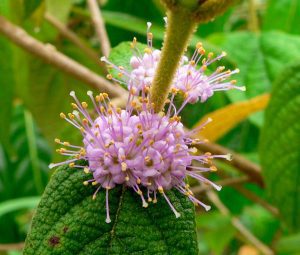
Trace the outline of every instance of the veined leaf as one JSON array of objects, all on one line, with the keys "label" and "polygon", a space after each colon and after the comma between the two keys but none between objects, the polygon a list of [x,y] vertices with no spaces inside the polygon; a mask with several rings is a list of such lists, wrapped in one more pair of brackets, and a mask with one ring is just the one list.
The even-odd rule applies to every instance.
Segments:
[{"label": "veined leaf", "polygon": [[216,141],[224,135],[242,121],[252,114],[258,111],[265,109],[269,101],[270,94],[263,94],[265,95],[258,96],[246,101],[234,103],[224,107],[220,109],[205,115],[195,126],[195,128],[205,122],[210,117],[213,121],[208,124],[207,128],[200,130],[197,136],[201,136],[210,140],[211,141]]},{"label": "veined leaf", "polygon": [[108,224],[104,222],[106,217],[105,202],[105,191],[100,190],[95,200],[92,200],[92,194],[96,191],[93,186],[86,187],[82,183],[89,178],[83,171],[65,166],[56,171],[47,187],[39,205],[32,224],[32,228],[27,238],[24,255],[37,254],[91,254],[111,254],[176,254],[180,255],[191,254],[197,254],[197,247],[193,204],[184,196],[177,192],[171,190],[167,194],[174,205],[178,209],[182,216],[176,219],[165,200],[159,196],[157,204],[150,204],[148,208],[143,208],[139,196],[130,189],[119,186],[109,191],[109,205],[112,222]]},{"label": "veined leaf", "polygon": [[299,120],[300,98],[300,65],[298,61],[296,64],[286,67],[284,73],[279,74],[279,78],[274,85],[273,92],[269,105],[266,111],[265,120],[265,125],[262,133],[261,140],[260,155],[263,168],[263,173],[266,186],[270,199],[279,209],[282,215],[282,219],[289,227],[292,231],[296,231],[300,229],[300,155],[300,124]]},{"label": "veined leaf", "polygon": [[293,62],[299,54],[300,48],[300,36],[290,35],[280,32],[273,32],[265,32],[258,35],[247,32],[237,32],[226,35],[222,34],[216,35],[209,37],[209,41],[217,45],[226,51],[227,51],[230,58],[241,71],[235,78],[238,80],[238,84],[244,85],[248,88],[244,94],[233,90],[227,93],[233,102],[240,101],[259,95],[263,93],[270,92],[272,83],[282,69],[289,62]]}]

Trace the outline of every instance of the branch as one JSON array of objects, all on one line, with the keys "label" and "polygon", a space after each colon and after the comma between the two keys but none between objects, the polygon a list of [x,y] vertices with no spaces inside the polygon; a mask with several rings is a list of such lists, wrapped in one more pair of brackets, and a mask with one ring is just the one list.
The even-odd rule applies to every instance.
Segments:
[{"label": "branch", "polygon": [[44,17],[49,23],[59,31],[61,35],[68,39],[84,52],[87,56],[97,64],[103,68],[106,73],[104,66],[100,60],[98,54],[92,49],[88,47],[82,39],[81,39],[72,31],[66,26],[53,16],[49,13],[46,13]]},{"label": "branch", "polygon": [[103,55],[107,57],[109,56],[110,48],[110,44],[102,16],[99,5],[98,6],[97,0],[88,0],[88,5],[91,15],[92,19],[95,29],[97,35],[101,46],[101,50]]},{"label": "branch", "polygon": [[5,251],[18,250],[22,250],[24,247],[24,243],[12,243],[8,244],[0,244],[0,251],[4,251],[5,253]]},{"label": "branch", "polygon": [[106,80],[82,65],[61,53],[56,50],[54,46],[48,44],[46,45],[40,42],[31,36],[23,29],[13,24],[2,16],[0,16],[0,33],[9,39],[17,45],[32,54],[38,57],[59,69],[64,72],[89,85],[94,88],[99,89],[104,92],[109,93],[111,97],[122,96],[124,95],[125,90],[120,87],[116,87]]},{"label": "branch", "polygon": [[248,241],[250,243],[256,247],[262,254],[269,255],[273,255],[274,253],[271,249],[254,236],[241,222],[237,217],[232,217],[229,210],[222,202],[219,198],[214,191],[208,191],[207,193],[208,197],[220,211],[223,215],[230,216],[232,225],[239,231],[241,235],[243,235]]},{"label": "branch", "polygon": [[195,146],[195,147],[204,152],[210,152],[213,154],[231,154],[233,159],[229,163],[236,168],[241,172],[249,176],[250,180],[256,183],[263,188],[264,184],[263,179],[261,174],[261,170],[259,166],[246,159],[246,158],[220,145],[213,143],[203,143],[201,144]]}]

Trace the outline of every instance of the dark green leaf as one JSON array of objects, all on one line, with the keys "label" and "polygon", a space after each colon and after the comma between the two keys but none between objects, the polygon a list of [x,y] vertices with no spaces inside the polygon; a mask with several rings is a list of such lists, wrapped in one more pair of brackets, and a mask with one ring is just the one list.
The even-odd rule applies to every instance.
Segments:
[{"label": "dark green leaf", "polygon": [[299,120],[300,98],[300,66],[298,61],[296,64],[286,67],[284,72],[279,75],[279,78],[274,85],[272,97],[269,106],[266,111],[265,120],[265,124],[262,135],[260,153],[263,169],[263,173],[268,193],[272,202],[277,205],[282,215],[283,221],[288,225],[291,230],[296,231],[300,229],[300,152],[300,124]]},{"label": "dark green leaf", "polygon": [[105,207],[105,190],[100,190],[95,201],[92,200],[92,195],[95,190],[93,186],[86,187],[82,183],[90,177],[77,169],[65,166],[57,169],[45,191],[33,220],[31,231],[26,239],[25,255],[36,254],[62,254],[66,255],[83,254],[111,254],[168,254],[181,255],[188,254],[192,255],[197,254],[197,247],[193,204],[184,196],[174,191],[166,192],[171,201],[181,214],[180,218],[176,219],[165,200],[159,195],[157,204],[150,204],[148,208],[142,208],[140,197],[129,188],[116,187],[109,192],[110,215],[112,220],[110,224],[105,223],[106,214]]}]

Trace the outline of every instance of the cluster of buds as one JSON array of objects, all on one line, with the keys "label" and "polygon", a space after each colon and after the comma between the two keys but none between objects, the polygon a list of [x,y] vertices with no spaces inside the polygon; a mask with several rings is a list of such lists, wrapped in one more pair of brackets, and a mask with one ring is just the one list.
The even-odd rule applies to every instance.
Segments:
[{"label": "cluster of buds", "polygon": [[[202,59],[202,67],[196,68],[204,53],[204,48],[198,43],[195,53],[190,61],[183,57],[164,109],[158,113],[154,111],[154,104],[150,98],[151,83],[161,52],[152,48],[152,34],[148,31],[148,44],[142,56],[136,47],[136,39],[134,39],[132,46],[134,54],[130,61],[131,71],[115,65],[104,58],[102,60],[108,62],[109,66],[117,70],[122,83],[127,85],[129,93],[126,108],[121,109],[113,105],[105,92],[95,96],[91,91],[87,91],[93,111],[88,110],[88,102],[80,102],[73,91],[70,94],[74,101],[72,105],[73,111],[67,114],[61,113],[60,116],[80,131],[83,137],[83,146],[72,145],[68,142],[55,139],[56,142],[64,147],[57,150],[60,154],[70,157],[65,162],[50,164],[50,168],[66,164],[81,169],[87,173],[92,173],[93,178],[84,181],[84,185],[93,184],[96,188],[93,196],[94,200],[100,188],[106,190],[106,223],[111,222],[109,212],[109,190],[118,185],[125,185],[131,188],[140,196],[143,207],[147,207],[150,202],[157,203],[158,193],[166,200],[176,217],[180,216],[164,191],[174,188],[186,196],[196,205],[202,206],[207,211],[211,207],[203,203],[196,198],[185,181],[188,176],[210,185],[219,191],[221,187],[206,179],[201,173],[217,170],[212,160],[216,158],[230,159],[230,155],[212,155],[211,153],[199,154],[195,145],[205,142],[191,137],[203,127],[212,120],[209,119],[195,130],[186,132],[181,121],[180,112],[187,103],[193,103],[199,100],[204,101],[215,91],[234,88],[233,82],[222,82],[236,71],[223,72],[223,68],[219,68],[209,76],[203,75],[208,65],[224,56],[223,54],[213,59],[210,53],[207,59]],[[176,110],[174,100],[177,94],[184,94],[184,99],[181,106]],[[88,161],[88,166],[82,166],[75,163],[79,158]],[[119,80],[109,75],[111,79]],[[151,24],[147,24],[149,29]]]}]

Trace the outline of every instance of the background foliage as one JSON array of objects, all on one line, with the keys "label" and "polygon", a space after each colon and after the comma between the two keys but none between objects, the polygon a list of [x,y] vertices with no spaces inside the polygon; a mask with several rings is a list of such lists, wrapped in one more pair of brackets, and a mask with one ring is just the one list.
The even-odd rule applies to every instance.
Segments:
[{"label": "background foliage", "polygon": [[[200,254],[257,254],[272,251],[276,254],[300,254],[300,211],[299,207],[300,187],[299,101],[300,97],[300,38],[299,21],[300,3],[296,0],[240,0],[222,16],[207,24],[201,25],[192,40],[190,52],[198,40],[202,41],[207,49],[217,52],[224,50],[229,54],[223,63],[232,68],[239,67],[241,71],[236,77],[239,84],[247,85],[246,93],[234,92],[217,94],[206,103],[189,106],[183,111],[183,119],[187,127],[195,126],[204,116],[213,115],[216,123],[221,123],[205,130],[205,137],[240,154],[258,166],[265,185],[261,187],[255,181],[247,179],[239,167],[217,163],[221,171],[209,177],[217,181],[232,180],[245,180],[224,187],[217,200],[209,190],[194,184],[200,198],[214,204],[213,210],[207,213],[197,209],[196,219]],[[54,146],[53,138],[57,136],[70,140],[78,139],[71,129],[58,119],[59,112],[69,110],[69,91],[73,90],[84,95],[89,86],[19,48],[0,33],[0,238],[0,254],[21,254],[19,250],[28,230],[33,211],[51,175],[47,167],[50,162],[59,160],[58,156],[53,154]],[[51,15],[76,34],[80,39],[96,56],[100,56],[100,46],[94,31],[89,11],[84,0],[28,0],[0,0],[0,15],[26,30],[30,35],[44,43],[51,44],[58,50],[104,77],[104,70],[97,62],[77,47],[49,22],[46,15]],[[155,47],[160,48],[164,31],[163,17],[165,12],[159,1],[108,0],[100,2],[102,11],[111,45],[115,47],[124,41],[130,41],[135,35],[140,42],[145,42],[146,22],[152,21]],[[111,58],[118,58],[118,51],[123,52],[124,43],[115,49]],[[251,235],[260,242],[252,242]],[[237,224],[244,226],[241,231]],[[269,92],[272,96],[269,105]]]}]

